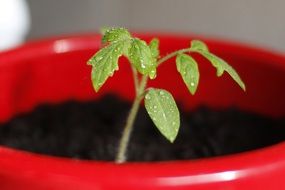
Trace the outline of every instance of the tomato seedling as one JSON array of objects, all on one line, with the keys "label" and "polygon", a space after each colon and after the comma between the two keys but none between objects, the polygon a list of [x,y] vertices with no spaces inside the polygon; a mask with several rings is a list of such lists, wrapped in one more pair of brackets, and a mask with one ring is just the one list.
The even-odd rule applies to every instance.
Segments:
[{"label": "tomato seedling", "polygon": [[180,120],[179,111],[171,93],[163,89],[151,88],[146,88],[148,79],[152,80],[156,78],[156,70],[159,65],[171,58],[176,57],[176,67],[189,91],[193,96],[196,92],[200,79],[198,64],[191,55],[192,52],[198,53],[205,57],[217,70],[217,76],[219,77],[226,71],[241,88],[245,91],[245,85],[235,70],[225,61],[217,56],[210,52],[207,46],[204,42],[197,40],[192,40],[189,47],[175,51],[163,57],[160,56],[159,45],[159,41],[156,37],[148,44],[144,41],[131,35],[125,28],[113,28],[105,30],[102,38],[102,42],[105,46],[96,53],[87,63],[92,66],[91,76],[93,87],[97,93],[107,79],[113,75],[115,71],[119,69],[118,64],[118,60],[120,56],[125,56],[129,61],[132,69],[136,94],[134,101],[127,119],[119,145],[115,162],[122,163],[126,161],[126,152],[133,126],[141,102],[144,98],[144,104],[148,114],[155,125],[164,137],[173,143],[178,133],[180,125]]}]

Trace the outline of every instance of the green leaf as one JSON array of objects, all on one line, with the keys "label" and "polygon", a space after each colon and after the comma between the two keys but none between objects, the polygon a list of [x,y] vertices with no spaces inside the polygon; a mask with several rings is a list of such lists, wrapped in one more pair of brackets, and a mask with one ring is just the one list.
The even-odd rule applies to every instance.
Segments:
[{"label": "green leaf", "polygon": [[159,40],[156,38],[155,38],[151,40],[149,44],[150,49],[153,57],[156,59],[158,58],[160,53],[159,50]]},{"label": "green leaf", "polygon": [[96,92],[98,92],[101,87],[106,81],[108,77],[112,76],[115,70],[118,70],[118,57],[122,55],[126,45],[127,46],[129,45],[123,41],[119,41],[117,42],[111,43],[111,44],[98,51],[87,63],[89,65],[93,65],[91,75],[93,86]]},{"label": "green leaf", "polygon": [[224,72],[225,71],[229,74],[236,83],[237,83],[245,92],[246,88],[244,83],[238,74],[233,67],[230,66],[227,62],[215,55],[209,52],[203,51],[199,51],[200,55],[201,54],[210,61],[213,66],[217,69],[217,76],[220,77]]},{"label": "green leaf", "polygon": [[176,64],[178,72],[180,73],[183,79],[183,80],[191,94],[195,94],[199,81],[199,71],[197,62],[190,56],[185,54],[179,54],[176,58]]},{"label": "green leaf", "polygon": [[217,70],[217,76],[219,77],[226,71],[239,86],[245,91],[246,88],[244,83],[238,74],[233,67],[232,67],[225,61],[219,57],[209,52],[207,45],[203,42],[198,40],[192,40],[191,43],[191,51],[199,53],[202,55],[211,62],[211,63]]},{"label": "green leaf", "polygon": [[199,40],[192,40],[191,43],[191,50],[196,51],[204,51],[208,52],[209,51],[207,45],[203,42]]},{"label": "green leaf", "polygon": [[131,36],[129,32],[124,28],[110,28],[112,29],[107,29],[105,32],[103,37],[102,40],[103,43],[109,42],[113,42],[121,40],[127,40],[131,39]]},{"label": "green leaf", "polygon": [[145,103],[145,107],[150,117],[154,123],[155,125],[162,134],[164,136],[171,142],[173,142],[177,136],[180,125],[180,120],[179,111],[173,97],[172,96],[168,91],[161,89],[149,89],[146,94],[144,99]]},{"label": "green leaf", "polygon": [[[129,54],[128,57],[130,61],[133,65],[140,73],[144,75],[148,75],[155,76],[156,68],[155,64],[155,60],[152,55],[152,53],[149,47],[146,43],[146,42],[141,40],[137,38],[133,38],[135,39],[132,39],[131,46],[129,50]],[[151,73],[152,71],[152,75]]]}]

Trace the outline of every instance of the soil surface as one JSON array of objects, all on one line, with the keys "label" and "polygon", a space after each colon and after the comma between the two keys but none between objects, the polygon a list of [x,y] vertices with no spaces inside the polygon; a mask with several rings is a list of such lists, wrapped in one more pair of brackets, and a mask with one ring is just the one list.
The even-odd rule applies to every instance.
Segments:
[{"label": "soil surface", "polygon": [[[114,160],[116,149],[127,114],[130,107],[130,103],[123,101],[112,95],[109,95],[96,102],[81,102],[71,101],[56,105],[42,105],[36,108],[33,112],[20,115],[5,124],[0,124],[0,144],[11,147],[32,152],[64,157],[70,157],[78,159]],[[128,151],[128,161],[151,161],[174,160],[193,159],[238,153],[271,145],[285,140],[285,119],[273,119],[251,113],[248,113],[232,108],[225,110],[213,110],[205,107],[201,107],[189,113],[181,112],[181,127],[176,140],[173,144],[169,143],[159,132],[154,126],[148,116],[144,108],[141,108],[138,114]]]}]

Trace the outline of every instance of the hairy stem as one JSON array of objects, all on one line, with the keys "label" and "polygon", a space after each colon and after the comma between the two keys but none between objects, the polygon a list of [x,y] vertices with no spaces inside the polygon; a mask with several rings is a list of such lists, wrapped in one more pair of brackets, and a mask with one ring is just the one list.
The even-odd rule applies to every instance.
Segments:
[{"label": "hairy stem", "polygon": [[[121,139],[120,140],[118,150],[115,161],[117,163],[123,163],[127,160],[126,153],[127,148],[132,130],[133,130],[133,125],[137,114],[139,109],[140,103],[143,98],[148,78],[148,76],[144,74],[139,84],[138,75],[136,70],[133,66],[132,68],[133,74],[135,87],[136,91],[136,97],[133,103],[124,128]],[[192,50],[189,48],[185,48],[187,49],[183,49],[175,51],[165,56],[158,60],[157,65],[159,65],[164,62],[173,57],[174,57],[179,54],[182,53],[190,52]]]},{"label": "hairy stem", "polygon": [[140,103],[143,98],[145,89],[147,82],[148,76],[146,75],[145,74],[142,78],[138,88],[137,94],[132,106],[129,114],[127,120],[126,124],[123,131],[122,136],[120,140],[118,150],[115,161],[117,163],[123,163],[125,162],[127,158],[126,156],[126,152],[130,137],[131,133],[133,129],[133,125],[138,111],[139,109]]},{"label": "hairy stem", "polygon": [[184,49],[178,50],[168,54],[165,56],[159,59],[157,63],[159,64],[157,65],[159,65],[164,62],[173,57],[174,57],[179,54],[182,53],[190,52],[191,50],[190,48],[186,48]]},{"label": "hairy stem", "polygon": [[139,82],[138,73],[135,67],[133,65],[131,66],[133,75],[134,83],[136,94],[137,96],[138,94],[139,86]]}]

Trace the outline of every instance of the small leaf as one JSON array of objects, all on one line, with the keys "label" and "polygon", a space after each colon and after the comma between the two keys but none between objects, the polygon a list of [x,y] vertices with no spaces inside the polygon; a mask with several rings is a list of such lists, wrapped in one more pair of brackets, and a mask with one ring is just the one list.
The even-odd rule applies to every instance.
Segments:
[{"label": "small leaf", "polygon": [[164,136],[171,142],[173,142],[177,136],[180,125],[180,120],[179,111],[173,97],[172,96],[168,91],[160,89],[149,89],[145,96],[144,100],[145,102],[145,107],[150,117],[154,123],[155,125],[162,134]]},{"label": "small leaf", "polygon": [[207,45],[203,42],[199,40],[192,40],[191,43],[191,50],[196,51],[204,51],[208,52],[209,51]]},{"label": "small leaf", "polygon": [[101,87],[106,81],[108,77],[112,76],[115,70],[118,70],[118,59],[123,53],[124,48],[127,44],[122,41],[118,41],[120,42],[115,42],[105,47],[97,52],[87,63],[89,65],[93,65],[91,75],[93,86],[96,92],[98,92]]},{"label": "small leaf", "polygon": [[225,71],[229,74],[236,83],[237,83],[245,92],[246,88],[244,83],[238,74],[234,69],[234,68],[230,66],[227,62],[213,54],[209,52],[201,51],[197,51],[210,61],[213,66],[216,67],[217,71],[217,76],[220,77],[224,72]]},{"label": "small leaf", "polygon": [[150,49],[153,57],[156,59],[158,58],[160,53],[159,50],[159,40],[156,38],[155,38],[151,40],[149,44]]},{"label": "small leaf", "polygon": [[129,32],[124,28],[113,28],[105,30],[103,38],[102,37],[102,42],[104,43],[109,42],[113,42],[121,40],[126,40],[131,38],[131,36]]},{"label": "small leaf", "polygon": [[[131,46],[129,50],[128,57],[130,61],[139,72],[144,75],[149,75],[151,71],[152,72],[155,72],[156,68],[155,64],[155,60],[153,57],[150,49],[149,46],[147,46],[146,42],[141,40],[137,38],[133,38],[135,39],[132,39]],[[152,76],[154,76],[153,73]]]},{"label": "small leaf", "polygon": [[179,54],[176,58],[176,64],[178,72],[180,73],[183,79],[183,80],[191,94],[195,94],[199,81],[199,71],[197,62],[190,56],[185,54]]}]

